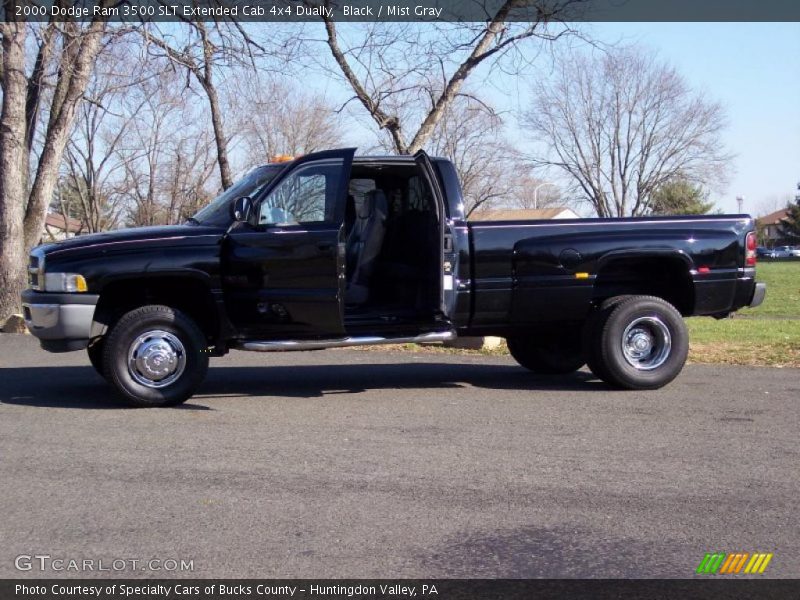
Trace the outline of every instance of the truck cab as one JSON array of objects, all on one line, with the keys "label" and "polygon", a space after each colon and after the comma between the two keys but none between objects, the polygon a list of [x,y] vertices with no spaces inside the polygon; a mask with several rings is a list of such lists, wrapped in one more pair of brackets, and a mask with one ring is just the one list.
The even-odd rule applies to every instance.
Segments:
[{"label": "truck cab", "polygon": [[[303,340],[369,337],[413,337],[424,334],[449,335],[453,327],[447,310],[442,270],[447,209],[435,183],[434,166],[426,156],[354,159],[352,149],[311,155],[294,161],[291,172],[266,193],[234,194],[238,220],[227,232],[223,243],[221,268],[225,310],[237,335],[249,349],[291,343],[294,347]],[[195,217],[200,224],[206,224],[205,210]],[[206,210],[210,213],[216,209],[213,203]]]}]

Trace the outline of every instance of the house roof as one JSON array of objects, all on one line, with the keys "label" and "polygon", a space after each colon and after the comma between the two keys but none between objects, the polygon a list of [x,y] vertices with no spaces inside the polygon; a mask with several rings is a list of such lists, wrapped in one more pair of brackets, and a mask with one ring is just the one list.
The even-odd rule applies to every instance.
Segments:
[{"label": "house roof", "polygon": [[493,210],[482,211],[474,213],[470,218],[473,220],[494,221],[521,220],[545,220],[557,218],[578,218],[578,215],[568,207],[550,207],[552,208],[532,209],[515,209]]},{"label": "house roof", "polygon": [[63,231],[67,231],[70,233],[80,233],[82,230],[82,224],[79,220],[69,217],[67,217],[65,226],[65,218],[63,215],[55,213],[49,213],[46,215],[45,226],[52,227]]},{"label": "house roof", "polygon": [[776,211],[764,216],[757,218],[757,223],[760,225],[774,225],[779,223],[783,220],[787,218],[788,214],[788,209],[785,208],[780,210]]}]

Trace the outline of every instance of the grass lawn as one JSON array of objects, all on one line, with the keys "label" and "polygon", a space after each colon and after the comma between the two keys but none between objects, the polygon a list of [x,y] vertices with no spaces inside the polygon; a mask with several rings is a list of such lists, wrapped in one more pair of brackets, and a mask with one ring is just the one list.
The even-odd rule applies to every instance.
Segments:
[{"label": "grass lawn", "polygon": [[800,320],[740,318],[736,317],[719,321],[705,317],[687,319],[690,335],[690,362],[774,366],[785,366],[800,367]]},{"label": "grass lawn", "polygon": [[790,262],[760,262],[757,267],[757,280],[767,283],[767,295],[764,303],[760,307],[742,309],[736,316],[746,316],[754,318],[779,318],[800,319],[800,260]]},{"label": "grass lawn", "polygon": [[757,279],[767,283],[767,295],[764,303],[760,307],[743,309],[730,318],[717,321],[710,318],[692,318],[687,320],[690,333],[690,361],[717,363],[800,367],[800,261],[788,262],[761,262],[757,268]]}]

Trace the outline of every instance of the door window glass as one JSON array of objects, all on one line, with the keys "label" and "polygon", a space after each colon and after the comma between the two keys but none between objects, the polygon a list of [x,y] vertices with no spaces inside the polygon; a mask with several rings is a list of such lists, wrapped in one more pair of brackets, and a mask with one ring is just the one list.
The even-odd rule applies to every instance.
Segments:
[{"label": "door window glass", "polygon": [[333,222],[334,218],[337,193],[343,164],[341,160],[315,162],[300,167],[291,173],[273,189],[260,205],[259,224],[281,225],[315,222]]}]

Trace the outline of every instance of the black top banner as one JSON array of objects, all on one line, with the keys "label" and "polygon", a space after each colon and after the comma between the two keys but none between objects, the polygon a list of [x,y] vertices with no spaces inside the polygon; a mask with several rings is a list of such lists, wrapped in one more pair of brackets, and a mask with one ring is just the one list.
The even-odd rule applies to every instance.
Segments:
[{"label": "black top banner", "polygon": [[281,579],[218,580],[204,579],[144,580],[80,579],[44,580],[0,580],[0,598],[7,600],[293,600],[406,600],[514,600],[518,599],[557,600],[601,600],[606,599],[691,600],[798,599],[798,580],[725,579],[713,577],[688,580],[546,580],[453,580],[423,579],[418,580],[308,579],[287,580]]},{"label": "black top banner", "polygon": [[113,22],[166,22],[186,20],[233,20],[243,22],[295,22],[318,21],[324,18],[345,22],[484,22],[502,14],[502,21],[523,22],[690,22],[694,21],[739,22],[800,21],[800,2],[796,0],[7,0],[0,9],[0,20],[54,21],[106,19]]}]

